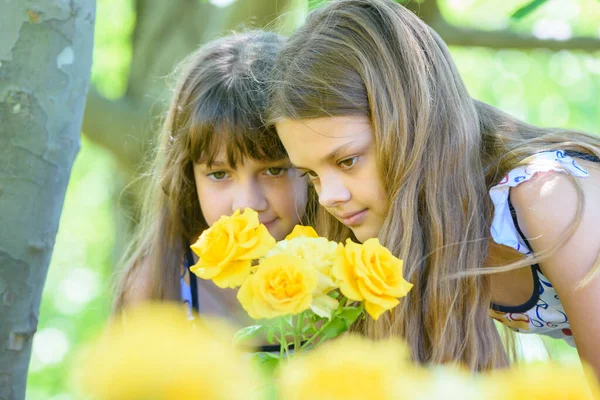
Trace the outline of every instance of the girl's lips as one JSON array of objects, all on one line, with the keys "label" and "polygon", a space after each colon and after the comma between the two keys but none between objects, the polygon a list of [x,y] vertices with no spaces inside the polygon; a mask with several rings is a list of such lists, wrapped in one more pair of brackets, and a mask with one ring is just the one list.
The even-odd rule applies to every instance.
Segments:
[{"label": "girl's lips", "polygon": [[344,225],[351,227],[352,226],[360,225],[363,221],[366,216],[367,210],[368,209],[364,209],[362,210],[357,212],[344,214],[338,217]]},{"label": "girl's lips", "polygon": [[268,229],[273,226],[275,222],[276,222],[278,218],[274,218],[274,219],[264,222],[261,222],[261,224],[263,224]]}]

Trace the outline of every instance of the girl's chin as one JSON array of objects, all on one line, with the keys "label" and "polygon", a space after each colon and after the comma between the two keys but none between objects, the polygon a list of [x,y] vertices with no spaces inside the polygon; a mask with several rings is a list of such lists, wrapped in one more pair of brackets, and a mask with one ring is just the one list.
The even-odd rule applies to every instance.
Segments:
[{"label": "girl's chin", "polygon": [[278,241],[282,240],[292,231],[287,232],[283,232],[279,223],[279,219],[275,219],[277,220],[264,224],[267,229],[272,237],[273,237]]},{"label": "girl's chin", "polygon": [[359,226],[361,227],[349,227],[352,231],[357,240],[361,243],[363,243],[367,240],[371,238],[378,238],[378,236],[379,230],[368,229],[368,228],[364,226]]}]

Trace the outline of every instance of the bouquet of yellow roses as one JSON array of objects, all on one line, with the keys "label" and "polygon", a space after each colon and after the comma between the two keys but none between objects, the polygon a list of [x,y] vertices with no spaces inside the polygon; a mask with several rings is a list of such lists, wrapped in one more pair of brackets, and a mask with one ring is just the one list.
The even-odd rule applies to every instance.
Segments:
[{"label": "bouquet of yellow roses", "polygon": [[258,214],[249,208],[243,212],[237,211],[231,216],[222,216],[212,227],[205,231],[191,248],[199,257],[199,262],[189,269],[200,278],[212,280],[219,287],[239,288],[237,298],[250,317],[260,323],[244,328],[236,334],[236,341],[242,341],[266,330],[268,341],[280,343],[280,355],[262,355],[271,358],[278,358],[287,354],[291,343],[296,352],[313,347],[346,331],[357,319],[365,316],[365,312],[376,320],[384,313],[399,304],[399,299],[405,296],[413,286],[402,277],[403,262],[394,256],[375,239],[369,239],[362,245],[349,240],[343,245],[318,236],[312,228],[298,225],[284,240],[276,242],[265,226],[259,223]]},{"label": "bouquet of yellow roses", "polygon": [[[169,400],[249,400],[455,399],[586,399],[600,398],[600,388],[589,368],[584,371],[572,366],[547,363],[521,366],[476,375],[455,365],[424,366],[413,363],[407,344],[397,338],[375,341],[353,335],[347,335],[323,346],[318,345],[339,335],[359,318],[378,318],[386,311],[396,306],[413,286],[402,278],[402,263],[374,239],[359,244],[348,241],[344,244],[332,242],[317,235],[312,228],[298,226],[285,240],[277,243],[259,222],[257,214],[249,209],[221,219],[202,235],[192,247],[200,257],[198,263],[190,269],[201,278],[213,280],[218,286],[238,288],[238,300],[257,324],[234,333],[225,322],[206,317],[190,320],[187,309],[176,303],[148,303],[132,307],[110,322],[108,328],[74,361],[72,375],[80,392],[96,400],[133,400],[146,399]],[[247,358],[240,349],[231,346],[231,338],[241,341],[265,330],[270,341],[280,343],[280,353],[258,353]],[[294,355],[279,365],[279,360],[288,353],[289,344],[294,344]],[[296,356],[299,351],[316,348],[312,351]]]}]

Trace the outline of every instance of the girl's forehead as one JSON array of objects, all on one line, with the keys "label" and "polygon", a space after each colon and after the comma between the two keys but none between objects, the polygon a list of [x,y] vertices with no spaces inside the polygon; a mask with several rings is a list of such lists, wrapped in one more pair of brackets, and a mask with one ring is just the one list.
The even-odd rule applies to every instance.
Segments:
[{"label": "girl's forehead", "polygon": [[266,157],[263,155],[257,153],[253,154],[247,154],[243,152],[231,143],[227,144],[223,143],[213,151],[212,154],[205,154],[205,157],[201,157],[198,163],[213,167],[228,167],[232,168],[247,167],[252,167],[270,165],[276,162],[289,163],[288,155],[284,154],[278,157]]},{"label": "girl's forehead", "polygon": [[270,162],[288,158],[285,150],[274,130],[252,129],[236,125],[235,129],[217,129],[209,127],[203,130],[198,130],[190,143],[192,147],[191,156],[194,162],[210,165],[216,163],[225,163],[230,167],[234,167],[249,160]]},{"label": "girl's forehead", "polygon": [[300,168],[338,161],[340,157],[348,156],[350,153],[362,150],[373,142],[373,132],[371,128],[370,120],[366,117],[355,117],[344,116],[340,117],[328,117],[309,120],[283,120],[276,125],[280,137],[289,154],[291,161]]}]

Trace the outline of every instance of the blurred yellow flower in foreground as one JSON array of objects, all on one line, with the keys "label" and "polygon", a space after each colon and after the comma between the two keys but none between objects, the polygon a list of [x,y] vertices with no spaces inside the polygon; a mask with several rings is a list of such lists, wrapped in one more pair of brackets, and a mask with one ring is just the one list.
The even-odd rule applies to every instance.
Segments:
[{"label": "blurred yellow flower in foreground", "polygon": [[82,352],[74,366],[73,374],[82,391],[96,400],[139,400],[143,399],[166,400],[258,399],[259,381],[248,359],[233,350],[230,341],[224,342],[224,338],[231,338],[234,333],[227,330],[222,323],[199,325],[197,320],[190,321],[187,312],[181,305],[149,303],[125,311],[124,315],[113,321],[102,335]]},{"label": "blurred yellow flower in foreground", "polygon": [[489,400],[552,400],[556,399],[567,400],[585,400],[600,399],[600,389],[592,369],[585,366],[583,371],[577,366],[545,362],[514,367],[507,370],[493,372],[484,378],[489,394]]},{"label": "blurred yellow flower in foreground", "polygon": [[342,400],[375,399],[379,400],[411,398],[410,382],[418,379],[424,372],[411,366],[408,357],[408,351],[400,341],[390,340],[376,342],[353,335],[348,335],[319,347],[313,351],[296,355],[283,364],[279,376],[279,386],[281,398],[285,400]]},{"label": "blurred yellow flower in foreground", "polygon": [[222,288],[228,287],[233,288],[240,286],[250,274],[252,261],[264,256],[276,243],[275,239],[270,235],[266,227],[259,223],[258,214],[247,207],[241,215],[239,209],[231,216],[223,216],[208,229],[204,231],[195,244],[190,247],[199,257],[198,263],[189,269],[201,279],[210,279],[218,286]]},{"label": "blurred yellow flower in foreground", "polygon": [[364,301],[366,311],[370,314],[373,319],[377,320],[381,314],[399,304],[398,298],[403,297],[410,291],[413,285],[405,280],[402,275],[403,267],[403,261],[397,258],[386,248],[379,244],[378,238],[367,239],[364,244],[357,244],[348,239],[345,246],[340,245],[338,250],[339,254],[338,260],[332,269],[334,277],[339,281],[342,294],[352,301]]},{"label": "blurred yellow flower in foreground", "polygon": [[312,294],[317,286],[318,276],[316,269],[312,268],[306,261],[296,256],[285,254],[278,254],[262,260],[258,266],[255,273],[246,280],[238,291],[237,298],[250,317],[254,319],[273,318],[280,316],[297,314],[308,309],[312,301]]}]

